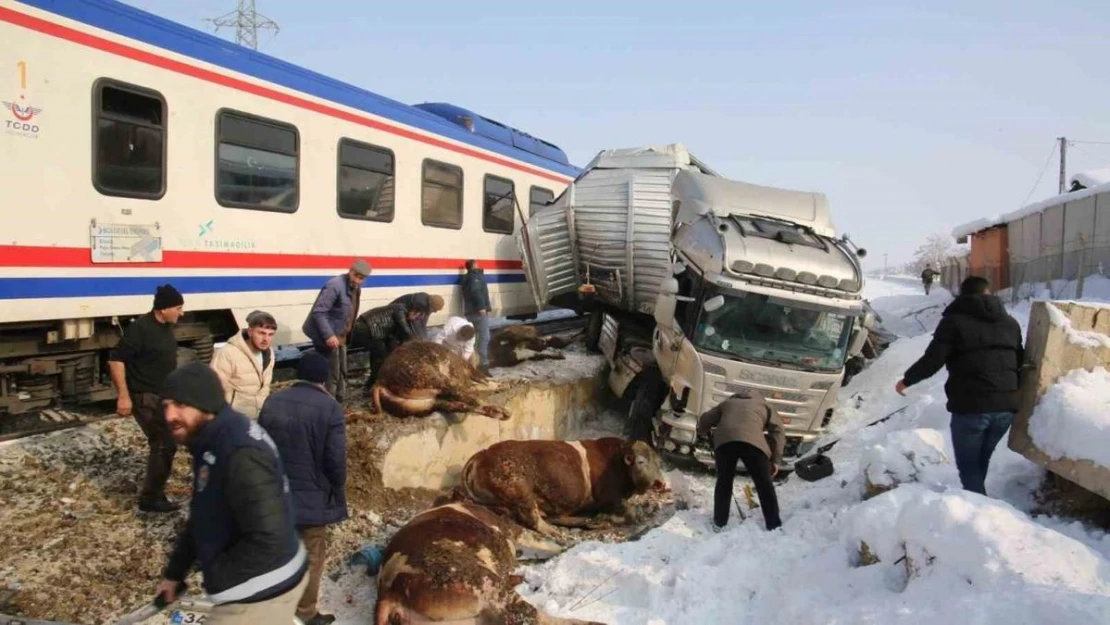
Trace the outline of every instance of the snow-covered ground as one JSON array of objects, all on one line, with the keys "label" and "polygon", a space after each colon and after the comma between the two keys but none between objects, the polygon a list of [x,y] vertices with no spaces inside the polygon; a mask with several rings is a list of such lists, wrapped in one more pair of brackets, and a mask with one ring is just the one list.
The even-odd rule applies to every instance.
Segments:
[{"label": "snow-covered ground", "polygon": [[[785,526],[767,533],[758,509],[740,524],[734,515],[724,533],[709,532],[713,478],[672,471],[668,476],[676,493],[687,499],[691,506],[636,542],[621,544],[583,543],[553,561],[524,568],[526,583],[520,591],[533,603],[552,614],[615,624],[744,623],[806,624],[835,623],[977,623],[992,624],[1110,622],[1110,537],[1075,522],[1029,514],[1044,471],[1001,443],[993,457],[987,483],[988,498],[961,490],[954,465],[932,466],[925,484],[908,484],[863,502],[864,458],[882,457],[881,448],[908,439],[943,442],[945,454],[931,453],[929,463],[953,456],[943,389],[944,371],[899,396],[892,390],[902,373],[923,351],[950,295],[940,289],[925,297],[919,282],[870,280],[868,296],[888,327],[905,336],[843,390],[832,434],[845,437],[829,454],[837,466],[834,476],[810,484],[794,478],[777,489]],[[909,408],[883,424],[861,430],[863,425],[908,404]],[[861,540],[880,562],[858,567]],[[1025,303],[1012,312],[1025,328],[1029,307]],[[898,436],[914,429],[923,435]]]},{"label": "snow-covered ground", "polygon": [[[621,544],[583,543],[551,561],[521,568],[526,580],[517,590],[530,601],[552,615],[601,621],[610,625],[747,624],[805,625],[874,623],[985,624],[1110,623],[1110,536],[1072,520],[1032,514],[1034,494],[1044,471],[1001,443],[993,456],[987,483],[989,498],[962,491],[955,471],[943,388],[945,371],[897,396],[893,388],[907,367],[921,355],[950,296],[942,288],[925,297],[919,280],[895,277],[885,281],[870,279],[867,295],[886,326],[902,337],[843,390],[829,437],[844,436],[829,454],[837,466],[835,475],[811,484],[794,477],[777,489],[785,526],[767,533],[759,510],[747,510],[748,520],[740,523],[735,511],[726,530],[718,534],[709,531],[713,477],[674,470],[667,476],[676,494],[690,506],[637,541]],[[375,581],[355,569],[333,581],[326,578],[322,608],[339,614],[339,625],[371,623]],[[889,491],[864,501],[865,476]],[[1010,311],[1025,329],[1030,305],[1022,302]],[[861,544],[879,562],[860,567]],[[862,426],[905,406],[904,410],[879,426]],[[744,502],[742,477],[736,483],[737,501]]]}]

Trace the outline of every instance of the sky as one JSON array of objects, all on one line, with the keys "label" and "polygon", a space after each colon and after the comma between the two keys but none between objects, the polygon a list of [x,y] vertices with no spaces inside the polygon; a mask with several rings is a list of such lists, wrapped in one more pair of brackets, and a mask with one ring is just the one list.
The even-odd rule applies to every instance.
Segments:
[{"label": "sky", "polygon": [[[257,10],[279,24],[281,31],[260,33],[260,51],[406,103],[446,100],[560,145],[575,165],[585,165],[599,150],[679,142],[723,175],[746,182],[826,193],[837,230],[868,250],[866,269],[907,261],[929,233],[945,233],[964,222],[1017,209],[1025,203],[1056,194],[1060,173],[1056,137],[1106,144],[1076,143],[1068,148],[1068,175],[1110,165],[1110,78],[1106,58],[1110,3],[1100,0],[934,2],[873,0],[686,3],[613,0],[563,0],[555,4],[499,0],[400,2],[257,0]],[[210,33],[213,25],[204,21],[235,9],[236,0],[124,0],[129,4]]]}]

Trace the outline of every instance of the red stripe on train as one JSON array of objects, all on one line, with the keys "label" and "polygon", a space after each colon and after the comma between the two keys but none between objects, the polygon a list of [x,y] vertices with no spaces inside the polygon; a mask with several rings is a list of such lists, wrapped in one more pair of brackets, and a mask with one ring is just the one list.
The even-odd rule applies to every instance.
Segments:
[{"label": "red stripe on train", "polygon": [[138,49],[8,9],[0,7],[0,20],[88,47],[209,82],[357,124],[490,162],[558,182],[569,182],[570,178],[480,152],[474,149],[453,144],[447,141],[357,115],[326,105],[288,94]]},{"label": "red stripe on train", "polygon": [[[210,268],[215,269],[325,269],[346,270],[357,256],[190,251],[163,251],[163,261],[154,263],[96,264],[92,262],[90,248],[31,246],[0,246],[0,267],[104,268],[109,267],[180,269]],[[460,270],[464,268],[465,259],[408,257],[387,257],[365,256],[374,269],[391,270]],[[523,266],[520,260],[477,259],[481,268],[507,270],[521,270]]]}]

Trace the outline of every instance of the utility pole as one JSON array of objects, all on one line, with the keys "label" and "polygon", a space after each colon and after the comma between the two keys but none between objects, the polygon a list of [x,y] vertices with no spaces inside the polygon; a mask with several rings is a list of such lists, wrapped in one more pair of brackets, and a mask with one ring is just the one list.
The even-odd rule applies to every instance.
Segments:
[{"label": "utility pole", "polygon": [[214,25],[216,33],[223,27],[235,27],[235,43],[257,50],[258,48],[258,30],[272,29],[276,35],[279,29],[277,24],[272,20],[257,12],[255,6],[255,0],[239,0],[237,9],[214,19],[205,19]]},{"label": "utility pole", "polygon": [[1060,161],[1059,184],[1059,194],[1065,193],[1066,189],[1066,156],[1067,142],[1066,137],[1059,137],[1060,145]]}]

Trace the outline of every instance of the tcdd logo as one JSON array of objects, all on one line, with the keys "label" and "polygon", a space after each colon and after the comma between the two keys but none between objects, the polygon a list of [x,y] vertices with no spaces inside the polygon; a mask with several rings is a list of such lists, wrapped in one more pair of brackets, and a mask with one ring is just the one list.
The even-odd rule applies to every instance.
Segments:
[{"label": "tcdd logo", "polygon": [[9,111],[16,120],[5,120],[5,127],[10,130],[26,133],[37,134],[39,131],[39,125],[32,123],[33,118],[41,113],[43,109],[27,105],[22,105],[17,102],[12,102],[4,101],[2,103],[4,108]]}]

